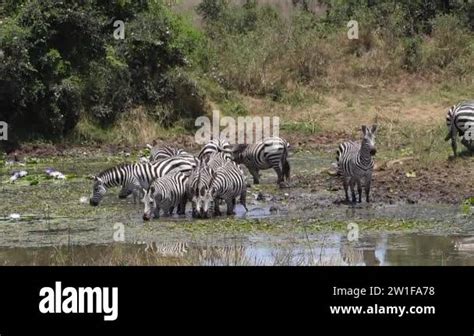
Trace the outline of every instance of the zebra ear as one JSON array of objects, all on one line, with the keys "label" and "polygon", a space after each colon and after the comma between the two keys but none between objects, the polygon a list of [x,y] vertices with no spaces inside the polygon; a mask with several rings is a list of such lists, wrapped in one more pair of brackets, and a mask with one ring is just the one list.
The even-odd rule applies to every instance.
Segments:
[{"label": "zebra ear", "polygon": [[371,133],[374,134],[376,133],[377,129],[377,124],[373,124],[375,125],[372,125],[371,129]]},{"label": "zebra ear", "polygon": [[362,125],[361,128],[362,131],[365,136],[367,132],[367,126],[366,125]]},{"label": "zebra ear", "polygon": [[157,145],[157,141],[155,140],[153,140],[152,145],[155,146]]}]

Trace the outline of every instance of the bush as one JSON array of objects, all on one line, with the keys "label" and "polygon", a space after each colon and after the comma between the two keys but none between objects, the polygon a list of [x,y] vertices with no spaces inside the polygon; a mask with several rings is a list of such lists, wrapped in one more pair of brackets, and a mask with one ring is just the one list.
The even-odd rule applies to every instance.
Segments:
[{"label": "bush", "polygon": [[[188,79],[184,71],[178,72],[174,69],[188,67],[191,62],[199,63],[200,55],[194,52],[205,43],[204,36],[182,19],[173,14],[162,3],[155,1],[120,1],[113,3],[94,4],[90,2],[59,2],[52,0],[33,0],[16,2],[9,1],[4,9],[12,17],[4,19],[0,26],[0,120],[7,121],[12,129],[10,133],[20,139],[38,136],[50,138],[60,138],[72,130],[80,118],[82,109],[87,113],[87,118],[103,127],[111,126],[127,109],[141,105],[152,111],[156,105],[169,106],[170,116],[161,121],[168,124],[184,116],[192,116],[202,112],[204,107],[203,96],[196,83]],[[126,21],[126,39],[116,41],[113,37],[113,23],[116,18]]]},{"label": "bush", "polygon": [[[474,57],[474,52],[472,36],[459,18],[452,15],[441,15],[432,20],[433,31],[432,38],[428,40],[423,49],[423,64],[426,69],[430,69],[438,72],[449,67],[456,68],[462,72],[469,72],[473,65],[472,61]],[[461,64],[465,64],[469,68],[457,68]]]}]

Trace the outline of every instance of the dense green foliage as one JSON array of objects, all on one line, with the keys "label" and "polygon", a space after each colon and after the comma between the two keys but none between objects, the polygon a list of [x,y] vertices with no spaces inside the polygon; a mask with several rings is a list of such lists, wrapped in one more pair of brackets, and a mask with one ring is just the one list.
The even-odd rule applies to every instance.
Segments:
[{"label": "dense green foliage", "polygon": [[[152,111],[158,103],[175,112],[167,114],[163,122],[168,124],[182,117],[194,117],[189,113],[202,114],[203,100],[193,82],[180,68],[185,69],[189,62],[187,58],[196,47],[201,35],[159,2],[153,1],[120,1],[97,5],[87,1],[62,1],[46,0],[40,1],[8,2],[4,9],[8,15],[0,24],[0,49],[3,54],[0,65],[0,120],[7,121],[12,129],[9,133],[17,138],[31,138],[37,135],[48,138],[59,138],[72,130],[83,113],[104,127],[110,125],[127,109],[134,106],[149,106]],[[125,39],[114,39],[114,20],[125,21]],[[188,93],[194,93],[194,99],[181,99],[184,87]]]},{"label": "dense green foliage", "polygon": [[[293,0],[294,10],[290,13],[283,13],[274,6],[261,5],[255,0],[246,0],[242,6],[231,0],[203,0],[195,9],[202,23],[196,26],[186,17],[174,12],[159,0],[132,1],[128,0],[96,2],[91,1],[7,0],[0,8],[0,120],[7,121],[12,129],[8,133],[20,140],[38,137],[60,139],[72,130],[83,117],[102,128],[110,127],[126,112],[135,107],[144,107],[149,116],[164,126],[172,125],[178,120],[190,120],[206,112],[205,95],[231,113],[245,114],[245,109],[234,98],[233,92],[248,95],[266,96],[277,101],[301,100],[300,88],[314,92],[362,83],[373,85],[395,81],[399,77],[415,74],[434,80],[473,80],[474,64],[474,2],[462,0],[380,0]],[[347,39],[348,20],[356,20],[359,24],[359,39]],[[125,39],[114,40],[114,20],[125,21]],[[323,11],[314,11],[314,3]]]}]

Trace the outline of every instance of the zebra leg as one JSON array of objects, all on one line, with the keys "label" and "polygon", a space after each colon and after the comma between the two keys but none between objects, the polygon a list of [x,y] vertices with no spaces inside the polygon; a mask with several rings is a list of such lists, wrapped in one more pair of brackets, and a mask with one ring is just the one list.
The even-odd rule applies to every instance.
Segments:
[{"label": "zebra leg", "polygon": [[366,202],[369,203],[370,203],[370,195],[369,197],[371,186],[371,179],[368,179],[366,182],[365,188],[366,198]]},{"label": "zebra leg", "polygon": [[349,185],[348,183],[348,179],[344,177],[343,180],[343,186],[345,191],[346,201],[349,202],[350,200],[349,201],[348,185]]},{"label": "zebra leg", "polygon": [[240,198],[240,202],[243,206],[245,209],[247,213],[248,211],[248,209],[246,205],[246,192],[245,190],[241,193]]},{"label": "zebra leg", "polygon": [[352,199],[352,203],[356,203],[355,185],[355,183],[354,179],[351,179],[349,183],[350,188],[351,192]]},{"label": "zebra leg", "polygon": [[259,184],[259,173],[257,169],[249,169],[250,174],[252,175],[254,184]]},{"label": "zebra leg", "polygon": [[457,157],[457,143],[456,138],[455,136],[451,136],[451,144],[454,156],[455,157]]},{"label": "zebra leg", "polygon": [[283,165],[283,173],[285,177],[287,182],[291,181],[290,180],[290,166],[288,160],[285,159]]},{"label": "zebra leg", "polygon": [[275,166],[277,167],[273,167],[277,175],[277,183],[281,188],[281,183],[283,182],[284,178],[282,170],[279,166]]},{"label": "zebra leg", "polygon": [[362,195],[362,188],[361,181],[359,178],[356,182],[357,184],[357,188],[359,199],[358,197],[358,202],[361,203]]},{"label": "zebra leg", "polygon": [[227,208],[227,215],[233,215],[235,214],[234,210],[235,204],[235,198],[231,198],[226,200]]}]

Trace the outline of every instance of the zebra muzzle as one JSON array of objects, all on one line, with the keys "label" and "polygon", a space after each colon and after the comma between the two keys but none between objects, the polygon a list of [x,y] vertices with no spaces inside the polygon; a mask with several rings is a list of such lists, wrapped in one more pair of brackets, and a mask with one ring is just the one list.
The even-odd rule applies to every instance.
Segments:
[{"label": "zebra muzzle", "polygon": [[149,214],[145,214],[147,213],[143,214],[143,220],[145,221],[149,221],[151,219],[151,215]]}]

